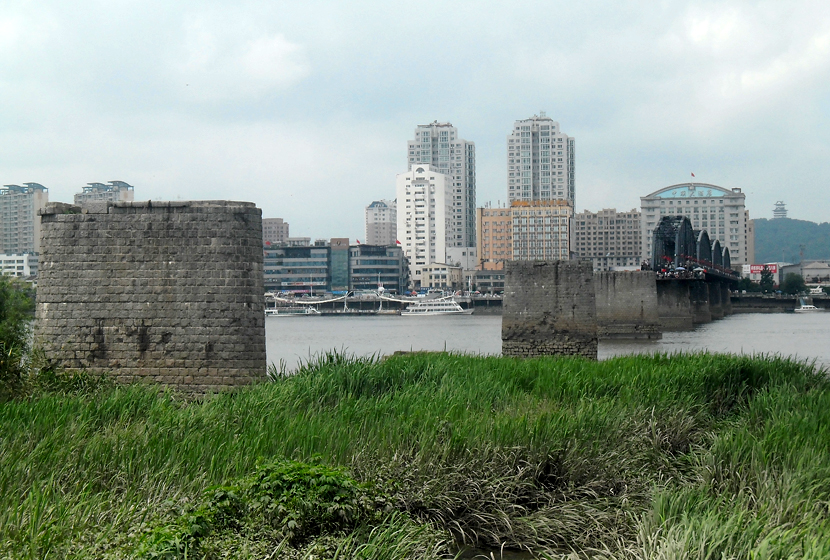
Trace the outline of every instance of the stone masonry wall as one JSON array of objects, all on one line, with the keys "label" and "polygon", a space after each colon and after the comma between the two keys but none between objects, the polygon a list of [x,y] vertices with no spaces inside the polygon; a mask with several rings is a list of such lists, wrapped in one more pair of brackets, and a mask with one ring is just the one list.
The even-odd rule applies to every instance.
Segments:
[{"label": "stone masonry wall", "polygon": [[544,355],[577,355],[597,359],[597,328],[592,266],[591,262],[565,261],[512,261],[506,263],[502,326],[502,352],[505,356],[528,357]]},{"label": "stone masonry wall", "polygon": [[647,339],[658,339],[662,337],[658,308],[656,278],[654,272],[644,271],[608,271],[594,273],[594,283],[596,290],[596,310],[599,339],[620,338]]},{"label": "stone masonry wall", "polygon": [[253,203],[218,201],[196,202],[120,202],[96,203],[82,207],[54,203],[42,211],[42,239],[37,296],[36,338],[49,359],[65,367],[112,372],[120,382],[148,379],[195,395],[216,391],[262,379],[266,371],[261,211]]}]

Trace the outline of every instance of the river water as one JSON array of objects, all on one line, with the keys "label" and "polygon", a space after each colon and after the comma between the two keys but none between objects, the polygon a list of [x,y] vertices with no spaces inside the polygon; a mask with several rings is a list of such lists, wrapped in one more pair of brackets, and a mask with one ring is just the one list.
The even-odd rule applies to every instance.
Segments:
[{"label": "river water", "polygon": [[[390,315],[354,317],[320,316],[300,316],[266,317],[266,338],[268,363],[284,364],[289,371],[315,355],[335,350],[358,356],[387,355],[400,350],[448,351],[492,355],[501,354],[501,316],[480,315],[412,317]],[[765,353],[793,356],[799,359],[814,361],[830,370],[830,312],[819,312],[814,314],[780,313],[776,314],[739,314],[699,326],[694,331],[665,333],[660,341],[600,341],[598,351],[600,360],[618,355],[661,352],[700,351],[752,354]]]}]

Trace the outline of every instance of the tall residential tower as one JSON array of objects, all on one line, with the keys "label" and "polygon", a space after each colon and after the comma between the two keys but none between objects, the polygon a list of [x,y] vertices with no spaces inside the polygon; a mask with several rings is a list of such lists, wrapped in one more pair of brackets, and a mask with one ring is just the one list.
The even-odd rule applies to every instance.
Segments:
[{"label": "tall residential tower", "polygon": [[[418,126],[415,132],[415,139],[408,142],[408,171],[418,165],[429,165],[436,171],[450,177],[451,213],[449,217],[448,247],[476,247],[476,204],[475,144],[460,138],[456,128],[450,123],[435,122]],[[397,203],[402,206],[400,197]]]},{"label": "tall residential tower", "polygon": [[568,136],[560,131],[559,123],[546,116],[543,112],[528,119],[515,121],[512,132],[507,139],[508,199],[511,203],[516,201],[565,200],[573,207],[575,202],[574,138]]}]

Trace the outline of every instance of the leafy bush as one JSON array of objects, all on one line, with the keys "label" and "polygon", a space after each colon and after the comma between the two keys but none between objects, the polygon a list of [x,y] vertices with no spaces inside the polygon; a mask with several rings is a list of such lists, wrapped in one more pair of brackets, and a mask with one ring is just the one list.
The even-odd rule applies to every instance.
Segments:
[{"label": "leafy bush", "polygon": [[23,381],[25,364],[30,348],[30,334],[29,325],[33,317],[34,299],[31,288],[16,279],[0,275],[0,401],[7,400],[19,392]]},{"label": "leafy bush", "polygon": [[218,532],[227,531],[246,533],[251,531],[271,533],[264,536],[273,542],[285,541],[295,546],[321,535],[348,532],[371,519],[376,521],[391,510],[387,499],[354,481],[341,470],[323,465],[289,461],[280,461],[258,467],[254,474],[235,485],[207,489],[200,504],[185,511],[173,523],[157,527],[144,537],[138,548],[139,558],[171,559],[189,556],[198,549],[202,539]]}]

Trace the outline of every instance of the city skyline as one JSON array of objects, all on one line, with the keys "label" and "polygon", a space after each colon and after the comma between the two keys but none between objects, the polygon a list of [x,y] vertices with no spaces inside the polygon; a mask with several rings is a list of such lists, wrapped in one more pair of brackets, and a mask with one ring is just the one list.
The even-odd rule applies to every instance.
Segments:
[{"label": "city skyline", "polygon": [[[641,195],[696,177],[695,181],[743,189],[752,218],[771,217],[775,201],[784,199],[793,218],[822,222],[830,217],[830,201],[823,193],[830,171],[830,111],[830,6],[810,1],[760,6],[737,2],[692,2],[656,9],[652,3],[579,5],[524,2],[507,5],[425,3],[416,14],[397,5],[377,2],[278,4],[256,2],[150,3],[10,3],[0,11],[0,80],[4,102],[0,110],[0,178],[3,184],[43,183],[52,200],[68,202],[93,177],[119,177],[136,186],[138,199],[235,199],[255,202],[267,217],[284,217],[299,235],[359,238],[363,230],[363,208],[369,201],[390,197],[414,123],[451,122],[476,148],[476,205],[506,203],[507,166],[504,135],[514,121],[544,111],[580,142],[576,211],[634,207]],[[442,40],[425,43],[416,31],[424,29]],[[556,32],[529,33],[528,24]]]}]

